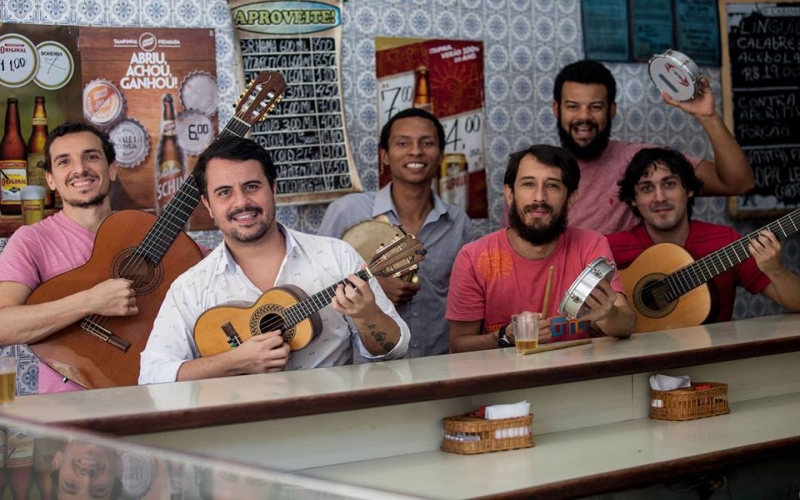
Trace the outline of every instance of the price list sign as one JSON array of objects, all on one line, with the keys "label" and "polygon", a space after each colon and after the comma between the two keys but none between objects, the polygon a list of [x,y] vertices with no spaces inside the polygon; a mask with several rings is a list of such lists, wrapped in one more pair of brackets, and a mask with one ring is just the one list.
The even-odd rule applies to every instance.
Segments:
[{"label": "price list sign", "polygon": [[800,207],[800,3],[764,4],[735,3],[726,5],[726,42],[724,49],[726,66],[723,71],[723,88],[726,99],[726,119],[743,149],[754,172],[756,187],[748,193],[735,199],[734,215],[771,215]]},{"label": "price list sign", "polygon": [[[397,112],[410,107],[424,108],[439,118],[445,130],[445,156],[432,187],[444,201],[463,208],[471,218],[484,218],[488,216],[485,164],[485,118],[483,94],[483,43],[474,41],[438,40],[402,41],[390,38],[376,38],[379,122],[380,128]],[[387,168],[380,172],[381,185],[388,183],[391,176]]]},{"label": "price list sign", "polygon": [[354,168],[345,126],[340,80],[341,11],[337,2],[278,1],[254,3],[231,2],[233,20],[239,31],[240,43],[245,80],[250,81],[263,71],[281,72],[287,84],[283,98],[267,119],[253,126],[252,138],[270,152],[278,170],[277,197],[281,204],[305,204],[331,201],[345,194],[361,190],[357,172]]}]

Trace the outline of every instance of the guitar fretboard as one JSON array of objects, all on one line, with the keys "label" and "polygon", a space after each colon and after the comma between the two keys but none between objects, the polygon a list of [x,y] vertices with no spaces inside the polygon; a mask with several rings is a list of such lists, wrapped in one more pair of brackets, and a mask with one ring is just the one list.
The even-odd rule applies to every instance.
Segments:
[{"label": "guitar fretboard", "polygon": [[[330,304],[332,299],[335,295],[336,290],[339,285],[345,285],[349,283],[348,279],[343,279],[307,298],[287,308],[283,312],[283,320],[278,316],[274,318],[266,325],[261,325],[261,333],[278,329],[282,330],[288,330],[326,306]],[[369,269],[364,269],[354,274],[367,282],[373,275]]]},{"label": "guitar fretboard", "polygon": [[800,208],[762,228],[747,235],[715,252],[704,257],[666,277],[665,280],[669,286],[668,301],[672,301],[694,289],[745,260],[751,256],[748,248],[750,241],[758,237],[761,231],[766,229],[774,233],[779,240],[783,240],[800,230]]},{"label": "guitar fretboard", "polygon": [[[180,188],[174,197],[167,205],[164,210],[136,250],[137,255],[145,256],[153,265],[158,264],[169,249],[171,245],[186,225],[190,217],[200,200],[200,193],[195,176],[190,174]],[[244,137],[249,130],[251,125],[234,114],[218,137],[221,138],[231,136]]]}]

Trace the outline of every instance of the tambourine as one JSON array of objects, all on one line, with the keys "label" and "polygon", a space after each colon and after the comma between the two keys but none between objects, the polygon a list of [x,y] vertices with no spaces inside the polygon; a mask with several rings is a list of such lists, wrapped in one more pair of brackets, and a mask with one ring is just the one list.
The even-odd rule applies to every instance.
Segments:
[{"label": "tambourine", "polygon": [[676,101],[687,101],[693,99],[697,92],[697,83],[702,76],[699,68],[687,55],[671,49],[664,53],[654,55],[649,62],[649,72],[651,79],[658,89],[664,92]]},{"label": "tambourine", "polygon": [[604,257],[598,257],[584,270],[572,284],[563,297],[558,310],[560,314],[571,319],[580,319],[587,311],[585,305],[585,301],[600,282],[604,280],[610,283],[613,278],[615,270],[615,265]]},{"label": "tambourine", "polygon": [[[372,219],[360,222],[347,229],[341,238],[355,248],[365,261],[370,262],[373,256],[385,246],[405,235],[405,233],[402,229],[387,222]],[[415,284],[419,280],[416,270],[419,266],[415,265],[402,272],[391,276],[404,279]]]}]

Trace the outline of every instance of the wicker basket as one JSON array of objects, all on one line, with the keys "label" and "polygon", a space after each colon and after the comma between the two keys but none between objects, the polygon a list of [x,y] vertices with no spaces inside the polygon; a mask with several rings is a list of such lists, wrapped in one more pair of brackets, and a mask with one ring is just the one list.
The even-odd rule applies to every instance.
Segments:
[{"label": "wicker basket", "polygon": [[[681,421],[708,417],[730,413],[727,393],[728,385],[723,383],[697,382],[690,387],[667,391],[651,390],[651,402],[650,417],[654,419]],[[710,385],[710,389],[696,390],[696,386]]]},{"label": "wicker basket", "polygon": [[476,454],[530,447],[534,446],[533,437],[530,429],[533,415],[508,419],[490,420],[480,418],[461,416],[443,418],[444,436],[441,449],[447,452],[462,454]]}]

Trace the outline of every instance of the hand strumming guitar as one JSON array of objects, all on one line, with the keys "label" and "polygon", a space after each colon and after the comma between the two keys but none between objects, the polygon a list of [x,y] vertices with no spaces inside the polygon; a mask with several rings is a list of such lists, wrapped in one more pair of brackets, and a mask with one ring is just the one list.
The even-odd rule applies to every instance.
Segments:
[{"label": "hand strumming guitar", "polygon": [[83,292],[83,300],[86,310],[86,315],[97,314],[105,316],[128,316],[138,313],[138,309],[136,296],[132,281],[127,279],[117,278],[113,278],[104,281]]},{"label": "hand strumming guitar", "polygon": [[241,374],[269,373],[282,371],[288,361],[290,350],[289,345],[285,343],[279,329],[260,335],[253,336],[236,349],[224,354],[235,360],[234,364],[239,367]]}]

